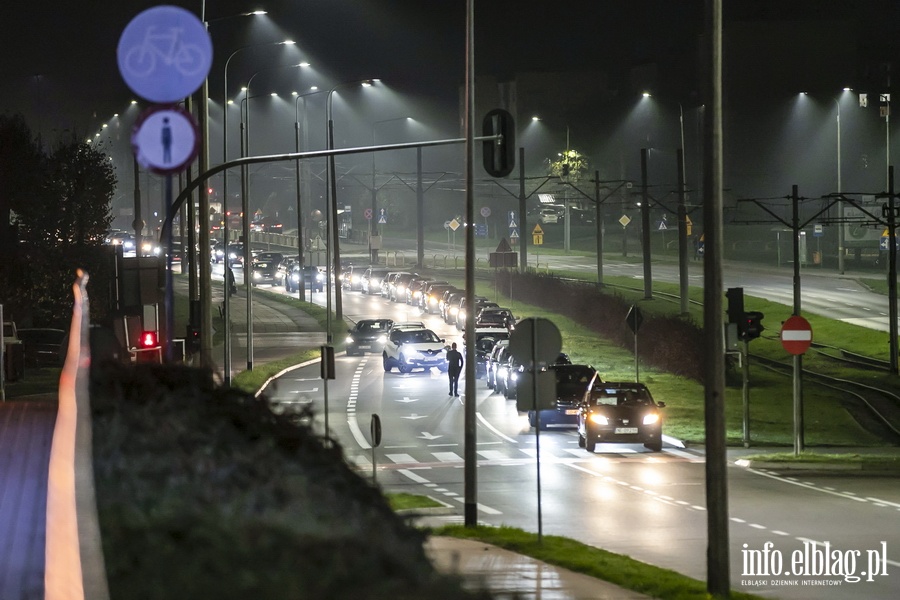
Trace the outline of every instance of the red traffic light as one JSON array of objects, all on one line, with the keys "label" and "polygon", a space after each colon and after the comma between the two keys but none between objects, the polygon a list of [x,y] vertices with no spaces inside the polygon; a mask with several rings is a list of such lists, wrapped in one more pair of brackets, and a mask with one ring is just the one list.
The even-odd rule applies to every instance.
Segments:
[{"label": "red traffic light", "polygon": [[159,346],[158,336],[157,332],[153,331],[145,331],[141,333],[139,340],[139,346],[142,348],[154,348]]}]

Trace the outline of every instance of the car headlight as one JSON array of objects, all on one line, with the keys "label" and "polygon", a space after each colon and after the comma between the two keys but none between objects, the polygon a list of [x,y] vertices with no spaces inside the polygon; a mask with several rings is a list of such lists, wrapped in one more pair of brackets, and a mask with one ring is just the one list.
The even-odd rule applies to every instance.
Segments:
[{"label": "car headlight", "polygon": [[296,273],[292,273],[290,279],[291,277],[291,281],[296,283],[299,282],[299,275]]},{"label": "car headlight", "polygon": [[519,373],[517,372],[513,372],[512,374],[511,372],[510,379],[511,381],[515,382],[517,381],[519,377]]},{"label": "car headlight", "polygon": [[382,335],[378,337],[376,341],[379,343],[383,344],[386,343],[387,339],[387,337],[386,335]]},{"label": "car headlight", "polygon": [[410,362],[413,360],[420,360],[424,358],[421,352],[415,351],[403,354],[406,362]]},{"label": "car headlight", "polygon": [[405,292],[405,287],[403,286],[397,286],[396,289],[396,294],[404,294]]},{"label": "car headlight", "polygon": [[415,291],[412,295],[413,298],[418,298],[421,296],[421,292],[419,291]]},{"label": "car headlight", "polygon": [[507,369],[504,367],[500,367],[497,371],[497,376],[502,378],[506,376]]},{"label": "car headlight", "polygon": [[451,316],[455,316],[458,314],[459,310],[458,308],[454,307],[452,308],[450,308],[449,312]]},{"label": "car headlight", "polygon": [[601,425],[609,425],[609,420],[605,415],[599,414],[591,414],[589,418],[594,423]]},{"label": "car headlight", "polygon": [[659,413],[649,413],[643,417],[642,423],[645,425],[650,425],[659,422]]},{"label": "car headlight", "polygon": [[322,282],[320,281],[324,281],[325,277],[324,274],[320,273],[319,272],[316,276],[316,280]]},{"label": "car headlight", "polygon": [[351,276],[351,283],[354,284],[359,283],[360,279],[358,276]]},{"label": "car headlight", "polygon": [[345,342],[346,344],[350,344],[354,343],[354,340],[352,336],[348,336]]},{"label": "car headlight", "polygon": [[255,271],[255,269],[253,273],[253,278],[255,279],[259,279],[263,276],[262,275],[259,271]]}]

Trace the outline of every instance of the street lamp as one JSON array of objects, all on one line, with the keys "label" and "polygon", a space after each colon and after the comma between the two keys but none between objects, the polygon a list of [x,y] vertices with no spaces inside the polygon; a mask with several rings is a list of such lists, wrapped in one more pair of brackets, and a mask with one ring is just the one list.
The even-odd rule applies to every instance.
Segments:
[{"label": "street lamp", "polygon": [[[298,263],[300,267],[300,276],[298,280],[298,298],[302,300],[305,295],[305,283],[302,269],[304,265],[302,205],[300,162],[299,158],[295,163],[297,228]],[[301,129],[299,111],[300,100],[304,99],[304,122],[303,131],[304,135],[308,140],[307,116],[305,102],[306,97],[325,92],[316,86],[311,86],[309,92],[301,94],[295,92],[295,149],[298,154],[301,150]],[[308,183],[308,177],[303,179]]]},{"label": "street lamp", "polygon": [[[333,252],[330,245],[326,254],[326,269],[330,274],[333,269],[329,268],[330,256],[333,254],[333,267],[335,283],[339,279],[341,267],[338,237],[339,233],[337,216],[335,160],[332,154],[329,158],[329,173],[330,182],[328,198],[330,202],[328,213],[331,220],[329,231],[330,240],[328,244],[333,244]],[[332,105],[332,98],[335,91],[339,88],[354,85],[360,85],[364,87],[370,87],[376,80],[368,79],[351,82],[345,82],[336,85],[329,90],[326,98],[327,150],[334,150],[334,139]],[[335,313],[338,320],[342,320],[342,306],[341,287],[335,284]],[[331,331],[330,327],[331,313],[331,296],[330,292],[327,296],[327,341],[331,343]]]},{"label": "street lamp", "polygon": [[[224,381],[226,386],[230,384],[231,374],[231,333],[229,303],[231,285],[229,257],[227,252],[229,241],[228,195],[227,188],[228,174],[226,170],[223,174],[223,202],[222,210],[224,217],[223,235],[225,248],[223,279],[224,298],[223,303],[224,332],[225,336],[224,351]],[[282,45],[294,45],[295,41],[289,40],[283,41],[250,45],[239,48],[232,52],[226,61],[224,70],[223,105],[223,164],[227,162],[227,109],[231,102],[228,97],[228,67],[232,58],[244,50],[265,46]],[[257,11],[251,14],[264,14],[264,11]]]},{"label": "street lamp", "polygon": [[842,189],[841,137],[841,99],[853,90],[848,87],[844,87],[840,98],[834,99],[837,109],[836,122],[836,146],[837,168],[837,192],[839,196],[837,205],[838,209],[838,267],[840,275],[845,273],[845,243],[843,219],[843,201],[840,197]]},{"label": "street lamp", "polygon": [[[377,219],[377,198],[376,175],[375,161],[376,153],[372,152],[372,202],[371,206],[372,216],[370,220],[369,245],[370,256],[373,263],[377,262],[378,248],[372,248],[372,238],[378,236]],[[380,124],[402,120],[408,122],[414,120],[408,116],[403,117],[397,117],[375,121],[372,125],[372,145],[376,146],[376,126]]]},{"label": "street lamp", "polygon": [[[243,268],[244,283],[246,288],[247,304],[247,370],[252,372],[253,368],[252,276],[252,256],[250,246],[249,213],[249,181],[247,165],[242,165],[242,228],[244,241],[243,246],[244,261]],[[242,104],[246,103],[246,107],[242,112],[242,157],[250,155],[249,144],[249,99],[253,97],[250,93],[253,79],[262,72],[286,68],[301,68],[308,67],[309,63],[304,61],[296,64],[271,67],[257,71],[248,79]]]}]

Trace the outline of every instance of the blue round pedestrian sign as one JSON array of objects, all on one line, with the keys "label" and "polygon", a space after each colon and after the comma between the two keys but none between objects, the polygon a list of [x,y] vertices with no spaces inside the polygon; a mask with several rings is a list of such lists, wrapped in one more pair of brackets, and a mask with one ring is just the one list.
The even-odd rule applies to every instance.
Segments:
[{"label": "blue round pedestrian sign", "polygon": [[134,93],[149,101],[159,103],[173,103],[191,95],[200,87],[208,75],[212,61],[212,44],[205,26],[193,13],[176,6],[158,6],[143,11],[131,20],[120,37],[117,52],[119,70],[125,82]]},{"label": "blue round pedestrian sign", "polygon": [[199,147],[199,137],[196,123],[190,113],[178,106],[168,106],[158,105],[145,110],[136,123],[132,135],[132,147],[139,165],[161,174],[168,174],[180,171],[192,162],[197,155]]}]

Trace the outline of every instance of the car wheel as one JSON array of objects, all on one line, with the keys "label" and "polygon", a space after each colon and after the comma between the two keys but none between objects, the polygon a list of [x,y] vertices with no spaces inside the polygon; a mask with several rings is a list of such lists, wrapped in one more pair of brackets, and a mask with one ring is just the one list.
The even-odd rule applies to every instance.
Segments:
[{"label": "car wheel", "polygon": [[594,453],[596,448],[596,442],[592,441],[589,441],[585,440],[585,449],[590,453]]},{"label": "car wheel", "polygon": [[438,367],[440,372],[445,373],[447,373],[449,369],[450,368],[446,365],[439,365]]},{"label": "car wheel", "polygon": [[412,371],[412,367],[403,363],[403,358],[401,355],[400,359],[400,363],[398,369],[399,367],[400,372],[406,374],[411,372]]},{"label": "car wheel", "polygon": [[662,442],[661,438],[658,438],[644,444],[644,446],[653,452],[662,452]]},{"label": "car wheel", "polygon": [[586,446],[586,441],[584,437],[580,433],[578,436],[578,444],[579,448],[585,448]]},{"label": "car wheel", "polygon": [[385,372],[390,372],[392,367],[391,368],[391,363],[386,354],[383,354],[383,367]]},{"label": "car wheel", "polygon": [[532,411],[528,411],[528,418],[529,426],[533,428],[534,427],[536,426],[536,422],[535,413]]}]

